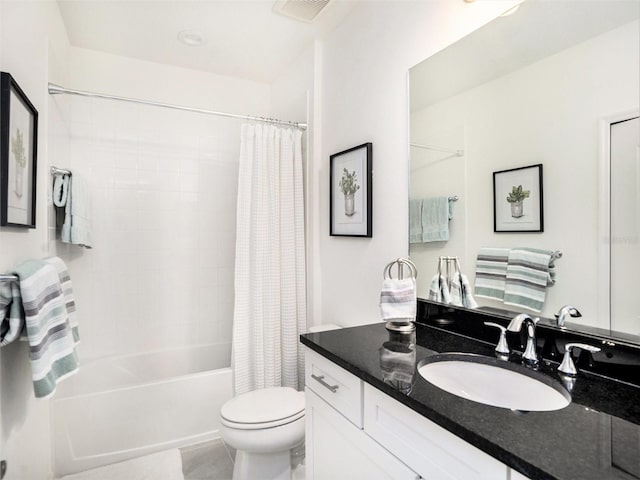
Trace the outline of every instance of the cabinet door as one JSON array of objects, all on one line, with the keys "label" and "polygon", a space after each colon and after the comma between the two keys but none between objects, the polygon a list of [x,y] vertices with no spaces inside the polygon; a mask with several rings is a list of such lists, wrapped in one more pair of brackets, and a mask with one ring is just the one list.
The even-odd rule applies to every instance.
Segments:
[{"label": "cabinet door", "polygon": [[364,411],[364,431],[386,449],[408,464],[424,478],[430,480],[507,480],[507,467],[502,463],[388,396],[368,384],[365,384]]},{"label": "cabinet door", "polygon": [[306,470],[307,480],[349,480],[356,479],[379,480],[417,480],[419,476],[351,423],[312,391],[308,387],[305,391],[306,399]]}]

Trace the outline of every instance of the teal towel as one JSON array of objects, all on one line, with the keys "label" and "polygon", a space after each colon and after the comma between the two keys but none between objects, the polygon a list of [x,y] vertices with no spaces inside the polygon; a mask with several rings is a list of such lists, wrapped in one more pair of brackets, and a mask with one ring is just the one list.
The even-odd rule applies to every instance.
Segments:
[{"label": "teal towel", "polygon": [[423,237],[422,224],[422,207],[423,199],[411,199],[409,207],[409,224],[410,232],[409,237],[410,243],[423,243],[422,235]]},{"label": "teal towel", "polygon": [[78,245],[87,248],[92,248],[91,205],[91,191],[87,182],[76,174],[72,174],[68,180],[68,187],[66,191],[66,198],[57,200],[56,206],[60,206],[64,205],[65,210],[64,221],[61,231],[61,238],[62,242]]},{"label": "teal towel", "polygon": [[479,251],[477,256],[475,286],[475,295],[479,297],[490,298],[498,300],[503,300],[505,295],[505,287],[510,250],[506,248],[483,247]]},{"label": "teal towel", "polygon": [[526,248],[516,248],[509,251],[504,298],[504,304],[531,309],[537,312],[541,311],[544,305],[547,287],[555,283],[555,272],[554,261],[557,257],[554,251]]},{"label": "teal towel", "polygon": [[422,200],[422,241],[427,242],[448,241],[449,237],[449,221],[452,216],[452,207],[448,197],[433,197]]}]

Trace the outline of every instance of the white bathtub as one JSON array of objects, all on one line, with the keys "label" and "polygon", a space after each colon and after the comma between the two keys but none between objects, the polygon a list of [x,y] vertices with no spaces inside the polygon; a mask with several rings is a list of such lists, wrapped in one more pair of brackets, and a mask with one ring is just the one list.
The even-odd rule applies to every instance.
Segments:
[{"label": "white bathtub", "polygon": [[230,365],[230,344],[202,346],[102,359],[81,365],[80,371],[59,384],[52,406],[55,474],[60,476],[116,462],[162,450],[219,438],[219,412],[223,403],[232,397],[232,378]]}]

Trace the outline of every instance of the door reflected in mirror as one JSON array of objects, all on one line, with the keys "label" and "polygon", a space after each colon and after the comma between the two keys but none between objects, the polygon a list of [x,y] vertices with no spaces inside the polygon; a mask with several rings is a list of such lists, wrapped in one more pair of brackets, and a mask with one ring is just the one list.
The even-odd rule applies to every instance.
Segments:
[{"label": "door reflected in mirror", "polygon": [[[640,5],[638,1],[524,2],[512,15],[500,17],[410,69],[410,200],[458,195],[449,224],[448,241],[422,242],[411,238],[410,255],[421,273],[418,296],[428,298],[429,280],[436,272],[439,256],[457,256],[473,286],[475,279],[476,256],[482,247],[512,248],[524,247],[563,252],[562,258],[556,261],[556,284],[547,288],[542,316],[551,318],[565,303],[575,305],[582,314],[568,328],[593,327],[640,335],[640,299],[634,281],[640,261],[640,146],[638,120],[640,73]],[[544,232],[494,233],[493,173],[538,164],[544,166]],[[477,297],[481,306],[514,310],[498,301]]]}]

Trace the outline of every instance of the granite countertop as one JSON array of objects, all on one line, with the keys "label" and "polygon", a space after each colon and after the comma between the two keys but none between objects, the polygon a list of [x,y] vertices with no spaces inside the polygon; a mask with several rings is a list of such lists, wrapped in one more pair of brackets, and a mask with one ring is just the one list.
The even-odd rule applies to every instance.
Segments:
[{"label": "granite countertop", "polygon": [[[405,405],[531,479],[579,480],[640,479],[640,387],[581,371],[571,389],[572,403],[564,409],[548,412],[517,412],[474,402],[451,394],[429,383],[418,374],[415,365],[425,358],[443,352],[460,352],[494,356],[493,345],[436,327],[418,324],[415,334],[401,335],[387,331],[382,323],[302,335],[302,343]],[[539,372],[560,381],[556,372],[557,364],[545,361],[540,364]],[[508,361],[519,362],[520,356],[514,352]]]}]

